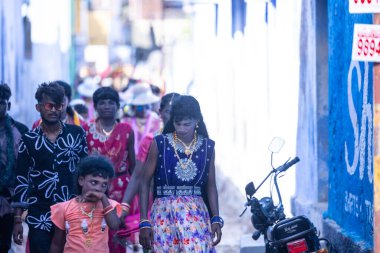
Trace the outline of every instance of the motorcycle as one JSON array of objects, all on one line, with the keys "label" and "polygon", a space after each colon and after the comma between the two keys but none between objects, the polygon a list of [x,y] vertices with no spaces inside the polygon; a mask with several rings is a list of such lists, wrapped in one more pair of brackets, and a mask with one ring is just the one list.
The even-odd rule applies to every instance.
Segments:
[{"label": "motorcycle", "polygon": [[[248,183],[245,188],[247,200],[246,207],[240,217],[244,214],[248,207],[250,207],[251,215],[251,222],[256,230],[251,237],[257,241],[262,234],[264,236],[265,250],[266,253],[303,253],[307,252],[326,253],[330,253],[332,249],[330,242],[327,239],[319,237],[319,233],[314,225],[307,217],[302,215],[289,218],[285,215],[281,196],[277,180],[278,176],[282,175],[293,165],[301,160],[297,157],[291,160],[289,158],[285,163],[274,169],[273,162],[273,154],[279,152],[285,142],[279,137],[273,139],[269,147],[271,154],[271,165],[272,169],[256,189],[253,182]],[[271,192],[270,197],[264,197],[259,199],[254,196],[267,179],[272,176],[278,199],[278,204],[275,206]]]}]

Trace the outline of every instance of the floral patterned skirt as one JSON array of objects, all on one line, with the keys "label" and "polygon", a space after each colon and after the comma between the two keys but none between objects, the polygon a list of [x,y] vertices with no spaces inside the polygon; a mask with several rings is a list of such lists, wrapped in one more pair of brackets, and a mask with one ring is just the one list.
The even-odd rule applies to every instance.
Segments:
[{"label": "floral patterned skirt", "polygon": [[176,253],[180,252],[197,253],[214,253],[216,252],[212,244],[212,240],[210,220],[209,214],[206,206],[203,201],[202,197],[198,196],[169,196],[155,199],[151,211],[151,219],[153,227],[154,239],[153,252],[158,253]]}]

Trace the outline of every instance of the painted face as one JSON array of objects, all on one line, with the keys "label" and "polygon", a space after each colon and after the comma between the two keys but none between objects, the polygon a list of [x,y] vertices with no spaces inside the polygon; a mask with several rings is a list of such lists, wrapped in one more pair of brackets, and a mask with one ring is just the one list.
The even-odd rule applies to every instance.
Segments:
[{"label": "painted face", "polygon": [[10,102],[8,100],[4,99],[0,99],[0,118],[4,118],[6,116],[7,112],[8,111],[10,106]]},{"label": "painted face", "polygon": [[180,121],[174,120],[173,124],[178,137],[183,140],[191,140],[191,139],[193,136],[196,124],[197,124],[197,120],[196,119],[192,119],[188,118],[190,119],[184,119]]},{"label": "painted face", "polygon": [[82,195],[90,191],[100,192],[105,193],[108,188],[109,182],[109,178],[104,178],[100,176],[95,176],[91,174],[87,174],[89,175],[81,176],[77,179],[79,184],[82,188]]},{"label": "painted face", "polygon": [[164,109],[160,111],[160,115],[164,125],[168,122],[170,118],[171,106],[169,103],[168,105],[167,105],[163,108]]},{"label": "painted face", "polygon": [[45,123],[50,124],[54,124],[58,122],[59,122],[63,108],[63,104],[56,104],[51,98],[47,96],[43,96],[43,100],[39,103],[36,106],[37,111],[39,111],[42,119],[43,119]]},{"label": "painted face", "polygon": [[111,118],[116,117],[116,112],[117,114],[118,107],[117,103],[113,100],[109,99],[101,99],[97,102],[96,106],[96,110],[99,118]]}]

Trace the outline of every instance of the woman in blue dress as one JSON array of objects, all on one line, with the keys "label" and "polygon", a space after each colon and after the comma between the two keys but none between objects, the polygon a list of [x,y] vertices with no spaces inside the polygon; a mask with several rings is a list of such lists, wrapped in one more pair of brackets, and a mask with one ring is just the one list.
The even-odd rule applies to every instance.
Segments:
[{"label": "woman in blue dress", "polygon": [[[219,216],[218,195],[215,179],[215,161],[214,141],[208,138],[208,134],[203,119],[198,101],[193,96],[180,96],[173,103],[169,121],[165,126],[163,134],[156,136],[153,141],[144,168],[144,175],[141,181],[141,190],[140,201],[141,205],[140,242],[144,249],[151,249],[155,252],[200,252],[205,253],[216,252],[214,246],[220,242],[222,233],[223,219]],[[149,219],[148,216],[148,201],[150,182],[154,177],[154,200]]]}]

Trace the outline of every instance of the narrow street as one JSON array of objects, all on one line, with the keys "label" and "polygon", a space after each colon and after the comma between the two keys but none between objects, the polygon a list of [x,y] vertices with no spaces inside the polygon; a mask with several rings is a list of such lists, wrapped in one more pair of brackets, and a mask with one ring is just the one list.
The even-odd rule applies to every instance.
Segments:
[{"label": "narrow street", "polygon": [[[339,253],[372,253],[380,250],[380,197],[380,7],[380,1],[361,0],[92,0],[0,0],[0,84],[4,91],[0,100],[3,111],[0,123],[0,188],[9,186],[8,176],[14,176],[29,194],[29,185],[35,179],[28,174],[21,178],[11,174],[19,169],[16,155],[22,134],[8,134],[13,121],[25,124],[26,128],[45,126],[41,110],[64,111],[59,119],[55,112],[56,123],[63,122],[87,127],[100,119],[93,94],[100,88],[112,91],[115,104],[109,122],[93,127],[108,140],[116,125],[124,120],[134,128],[135,155],[141,140],[150,134],[155,135],[162,131],[160,103],[168,92],[194,96],[200,104],[202,119],[207,127],[203,133],[215,141],[215,161],[220,213],[225,222],[222,241],[217,247],[219,253],[239,253],[242,237],[249,240],[253,230],[249,210],[240,218],[245,203],[244,188],[251,181],[257,186],[272,169],[297,156],[301,161],[278,179],[286,216],[305,215],[318,229],[318,233],[330,240]],[[44,82],[62,82],[67,86],[62,107],[36,98],[35,91]],[[186,156],[176,158],[183,169],[189,169],[197,138],[182,141]],[[6,210],[14,222],[9,225],[22,223],[21,209],[33,204],[37,197],[21,201],[18,196],[20,202],[15,217],[10,207]],[[286,140],[283,149],[272,157],[267,146],[275,136]],[[273,183],[268,180],[257,193],[256,198],[272,195],[276,201]],[[51,205],[56,204],[57,182],[53,180],[46,197]],[[39,215],[36,227],[53,228],[49,214]],[[0,196],[0,203],[14,193],[12,186]],[[182,181],[169,186],[196,187],[179,177]],[[116,174],[128,174],[125,166],[114,166]],[[54,136],[62,133],[62,124],[51,129]],[[25,159],[34,163],[28,171],[34,173],[35,159]],[[36,169],[38,175],[56,174],[56,171],[46,173]],[[67,193],[67,198],[59,198],[64,202],[76,194]],[[105,148],[108,152],[121,157],[121,152],[112,152]],[[38,183],[38,191],[48,186]],[[26,253],[25,248],[13,253]],[[221,223],[220,216],[213,223]],[[11,152],[13,140],[15,152]],[[170,114],[170,105],[165,113]],[[187,158],[186,165],[180,162]]]}]

